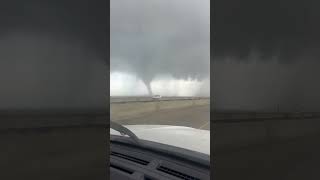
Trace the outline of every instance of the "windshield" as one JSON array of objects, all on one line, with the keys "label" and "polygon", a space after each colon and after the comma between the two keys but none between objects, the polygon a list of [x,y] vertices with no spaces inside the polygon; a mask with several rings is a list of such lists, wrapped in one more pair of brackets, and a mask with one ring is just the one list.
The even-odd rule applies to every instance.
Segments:
[{"label": "windshield", "polygon": [[[111,0],[111,16],[110,21],[111,39],[110,44],[111,48],[110,71],[110,106],[111,120],[128,128],[141,139],[148,140],[210,154],[210,33],[210,0],[163,0],[159,1],[141,0]],[[118,134],[113,129],[110,134]]]}]

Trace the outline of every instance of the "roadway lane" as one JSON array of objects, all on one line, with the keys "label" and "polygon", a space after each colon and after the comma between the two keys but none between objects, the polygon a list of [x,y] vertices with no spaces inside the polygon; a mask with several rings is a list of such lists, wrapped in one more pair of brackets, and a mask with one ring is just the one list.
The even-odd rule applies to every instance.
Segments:
[{"label": "roadway lane", "polygon": [[199,106],[183,108],[176,109],[162,110],[156,112],[150,113],[138,117],[128,118],[130,119],[117,120],[117,123],[118,122],[125,125],[144,124],[153,125],[166,125],[185,126],[200,129],[210,130],[210,108],[209,104],[204,106]]}]

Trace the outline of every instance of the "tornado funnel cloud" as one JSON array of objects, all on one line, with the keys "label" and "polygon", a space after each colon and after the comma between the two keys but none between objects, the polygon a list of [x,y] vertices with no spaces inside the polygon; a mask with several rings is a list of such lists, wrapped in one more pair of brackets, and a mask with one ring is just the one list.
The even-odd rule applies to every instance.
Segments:
[{"label": "tornado funnel cloud", "polygon": [[152,96],[153,95],[151,86],[150,82],[146,83],[145,83],[147,90],[149,96]]}]

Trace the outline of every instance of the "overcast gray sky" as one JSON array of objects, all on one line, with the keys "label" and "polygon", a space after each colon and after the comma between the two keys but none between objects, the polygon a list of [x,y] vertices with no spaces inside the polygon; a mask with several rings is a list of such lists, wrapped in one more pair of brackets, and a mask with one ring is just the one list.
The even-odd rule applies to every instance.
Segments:
[{"label": "overcast gray sky", "polygon": [[106,31],[108,27],[107,20],[107,1],[103,0],[94,1],[86,0],[66,0],[62,1],[40,0],[30,0],[26,2],[22,2],[17,0],[4,0],[0,2],[0,87],[0,110],[5,109],[56,109],[76,108],[105,109],[107,85],[107,61],[108,55],[106,50],[108,41]]},{"label": "overcast gray sky", "polygon": [[319,20],[320,16],[319,5],[319,1],[313,0],[300,1],[282,0],[270,0],[266,1],[246,0],[217,0],[215,3],[213,22],[214,22],[213,29],[215,36],[213,39],[213,80],[212,78],[213,88],[214,106],[219,109],[268,110],[276,110],[278,103],[282,111],[302,110],[309,111],[320,111],[320,86],[316,79],[320,74],[319,67],[320,69],[320,27]]},{"label": "overcast gray sky", "polygon": [[[155,86],[152,85],[152,81],[157,76],[170,76],[178,81],[180,79],[189,80],[191,79],[205,82],[195,86],[204,86],[197,89],[209,89],[209,80],[210,64],[210,0],[149,0],[111,0],[111,21],[110,25],[111,31],[111,59],[110,63],[111,67],[111,72],[122,72],[135,76],[143,82],[147,87],[152,86],[152,91],[157,91]],[[209,95],[209,90],[203,90],[198,93]],[[167,94],[173,94],[171,93],[161,92]],[[180,90],[177,87],[176,91]]]}]

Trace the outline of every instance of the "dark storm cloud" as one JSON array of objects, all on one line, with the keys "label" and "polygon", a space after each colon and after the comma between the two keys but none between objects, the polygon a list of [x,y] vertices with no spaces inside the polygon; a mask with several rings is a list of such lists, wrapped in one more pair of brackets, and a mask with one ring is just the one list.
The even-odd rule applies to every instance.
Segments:
[{"label": "dark storm cloud", "polygon": [[279,105],[281,111],[319,111],[320,95],[319,97],[320,86],[316,79],[320,76],[318,69],[320,66],[320,62],[312,58],[308,58],[308,62],[300,59],[294,63],[284,64],[278,63],[276,59],[262,62],[259,59],[255,60],[250,60],[250,63],[241,61],[227,60],[216,61],[212,69],[215,75],[212,80],[213,82],[213,106],[218,109],[254,110],[275,111],[277,110],[277,106]]},{"label": "dark storm cloud", "polygon": [[214,3],[213,29],[214,33],[213,42],[213,88],[214,106],[218,108],[250,110],[276,110],[278,104],[283,111],[303,110],[308,111],[319,111],[320,98],[319,94],[320,86],[315,79],[320,76],[318,69],[320,66],[319,58],[320,38],[320,26],[319,22],[320,17],[319,4],[316,0],[299,1],[283,0],[260,1],[248,0],[237,1],[235,0],[216,0]]},{"label": "dark storm cloud", "polygon": [[51,32],[57,35],[62,33],[71,39],[83,40],[88,47],[104,58],[107,56],[105,52],[107,43],[106,33],[108,28],[107,19],[107,1],[95,0],[91,1],[87,0],[60,0],[56,1],[46,0],[31,0],[26,2],[15,0],[11,1],[5,0],[0,3],[0,24],[1,26],[0,33],[5,36],[6,34],[16,30],[26,32],[31,32],[35,33],[42,32]]},{"label": "dark storm cloud", "polygon": [[[290,62],[298,59],[306,54],[310,55],[319,56],[320,38],[320,25],[318,22],[320,15],[319,6],[319,2],[315,0],[300,1],[284,0],[268,0],[263,1],[247,0],[238,1],[236,0],[218,0],[214,2],[213,30],[215,34],[213,40],[214,53],[215,57],[233,56],[237,60],[246,60],[248,55],[253,51],[260,52],[260,59],[267,60],[271,58],[275,55],[280,57],[279,62]],[[219,57],[214,60],[219,60]]]},{"label": "dark storm cloud", "polygon": [[165,0],[157,1],[141,0],[137,1],[123,0],[115,0],[111,2],[111,63],[111,70],[128,72],[136,74],[148,85],[157,74],[170,74],[177,78],[193,78],[202,79],[209,76],[209,60],[210,56],[209,51],[210,32],[209,23],[209,0],[194,1],[192,0]]},{"label": "dark storm cloud", "polygon": [[106,52],[107,44],[107,1],[91,1],[87,0],[69,1],[53,1],[43,0],[17,1],[1,1],[0,6],[0,79],[1,86],[0,93],[0,109],[15,109],[80,108],[87,108],[91,109],[100,108],[105,108],[106,99],[105,98],[107,78],[106,74],[107,70],[106,62],[108,56]]}]

